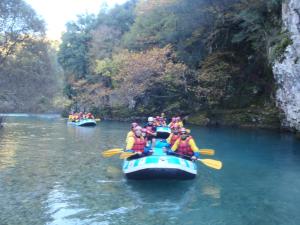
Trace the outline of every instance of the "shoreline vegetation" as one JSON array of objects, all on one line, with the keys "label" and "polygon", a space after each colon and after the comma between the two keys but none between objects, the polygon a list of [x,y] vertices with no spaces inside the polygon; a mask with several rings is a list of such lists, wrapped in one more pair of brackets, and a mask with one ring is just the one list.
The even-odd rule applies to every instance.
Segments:
[{"label": "shoreline vegetation", "polygon": [[59,112],[66,118],[71,111],[90,112],[97,117],[106,120],[130,121],[163,112],[183,117],[189,123],[204,126],[221,126],[262,128],[282,130],[289,129],[282,126],[284,115],[276,105],[276,83],[272,69],[273,62],[280,58],[291,41],[288,33],[282,30],[282,0],[254,0],[250,2],[243,0],[196,0],[192,1],[180,0],[130,0],[123,4],[110,9],[100,9],[97,15],[88,14],[80,15],[76,20],[68,22],[61,43],[49,41],[45,36],[45,24],[32,8],[22,0],[4,0],[0,10],[11,14],[1,14],[0,18],[5,25],[0,30],[6,35],[0,49],[0,105],[3,112],[21,111],[25,112]]},{"label": "shoreline vegetation", "polygon": [[276,84],[272,70],[272,64],[284,51],[287,45],[280,45],[282,39],[289,40],[289,35],[282,31],[281,0],[256,0],[252,1],[236,0],[209,1],[201,0],[190,1],[178,0],[132,0],[105,11],[101,10],[96,17],[92,15],[81,16],[67,24],[67,30],[63,35],[58,54],[58,60],[64,71],[65,83],[64,92],[70,103],[65,109],[64,115],[70,111],[88,111],[101,118],[123,120],[168,112],[185,117],[187,122],[204,126],[220,126],[253,127],[273,129],[281,129],[282,114],[276,105]]}]

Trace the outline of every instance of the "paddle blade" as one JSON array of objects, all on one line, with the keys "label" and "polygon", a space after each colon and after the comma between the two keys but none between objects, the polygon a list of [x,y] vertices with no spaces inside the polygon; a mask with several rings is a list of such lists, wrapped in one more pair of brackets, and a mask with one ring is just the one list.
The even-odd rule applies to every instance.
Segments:
[{"label": "paddle blade", "polygon": [[120,156],[120,159],[126,159],[138,153],[127,152],[123,152]]},{"label": "paddle blade", "polygon": [[199,153],[203,155],[214,155],[215,153],[216,152],[212,149],[200,149]]},{"label": "paddle blade", "polygon": [[217,160],[209,159],[196,159],[199,161],[206,165],[206,166],[219,170],[222,168],[222,162]]},{"label": "paddle blade", "polygon": [[115,148],[117,149],[113,149],[107,150],[103,152],[102,151],[102,156],[105,157],[111,157],[112,156],[123,152],[123,149],[119,148]]}]

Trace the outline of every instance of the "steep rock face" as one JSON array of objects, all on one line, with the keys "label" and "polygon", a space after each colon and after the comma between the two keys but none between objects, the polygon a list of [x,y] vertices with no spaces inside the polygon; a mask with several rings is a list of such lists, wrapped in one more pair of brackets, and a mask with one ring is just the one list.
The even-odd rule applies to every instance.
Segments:
[{"label": "steep rock face", "polygon": [[288,128],[293,128],[300,131],[300,0],[286,0],[283,2],[282,13],[282,17],[285,30],[286,28],[290,33],[293,44],[287,47],[282,61],[278,61],[274,63],[273,70],[274,74],[278,87],[276,95],[278,108],[281,108],[284,113],[285,117],[282,122],[282,126]]}]

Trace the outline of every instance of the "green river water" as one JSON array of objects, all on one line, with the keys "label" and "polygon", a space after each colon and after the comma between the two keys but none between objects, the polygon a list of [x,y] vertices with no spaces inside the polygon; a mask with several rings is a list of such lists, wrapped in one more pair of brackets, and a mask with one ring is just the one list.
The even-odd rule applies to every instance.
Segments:
[{"label": "green river water", "polygon": [[213,170],[201,164],[198,165],[198,175],[196,179],[188,181],[131,181],[124,178],[121,169],[122,161],[116,157],[105,159],[101,157],[101,151],[112,148],[124,146],[124,141],[130,124],[119,122],[100,122],[95,128],[67,126],[65,119],[49,115],[21,116],[6,116],[6,122],[0,132],[0,225],[74,225],[144,224],[149,225],[163,224],[222,225],[300,225],[300,141],[295,139],[292,134],[258,130],[248,130],[229,128],[205,128],[197,126],[186,126],[192,129],[192,133],[199,147],[216,149],[216,154],[213,158],[223,161],[223,169],[219,171]]}]

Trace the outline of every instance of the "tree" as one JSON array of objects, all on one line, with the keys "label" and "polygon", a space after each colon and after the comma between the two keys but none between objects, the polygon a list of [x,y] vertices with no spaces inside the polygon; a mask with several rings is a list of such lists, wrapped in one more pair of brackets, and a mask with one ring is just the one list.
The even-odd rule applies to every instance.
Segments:
[{"label": "tree", "polygon": [[60,45],[60,49],[58,53],[58,60],[65,72],[65,75],[74,75],[78,79],[83,78],[89,74],[89,58],[88,54],[89,50],[89,43],[91,39],[91,35],[90,31],[95,27],[95,17],[92,15],[83,15],[79,16],[76,22],[71,22],[67,23],[67,31],[63,35],[62,40],[62,44]]},{"label": "tree", "polygon": [[18,44],[26,43],[26,41],[34,37],[42,37],[44,34],[44,22],[38,17],[33,9],[26,3],[22,0],[1,0],[0,3],[0,67],[8,56],[12,54],[15,50]]},{"label": "tree", "polygon": [[54,110],[53,104],[53,100],[55,96],[61,95],[61,87],[62,75],[56,62],[55,52],[50,45],[51,44],[41,40],[32,39],[26,41],[27,43],[17,47],[13,55],[8,56],[3,65],[3,68],[1,72],[0,92],[0,103],[2,111],[33,112],[42,112],[50,110]]}]

